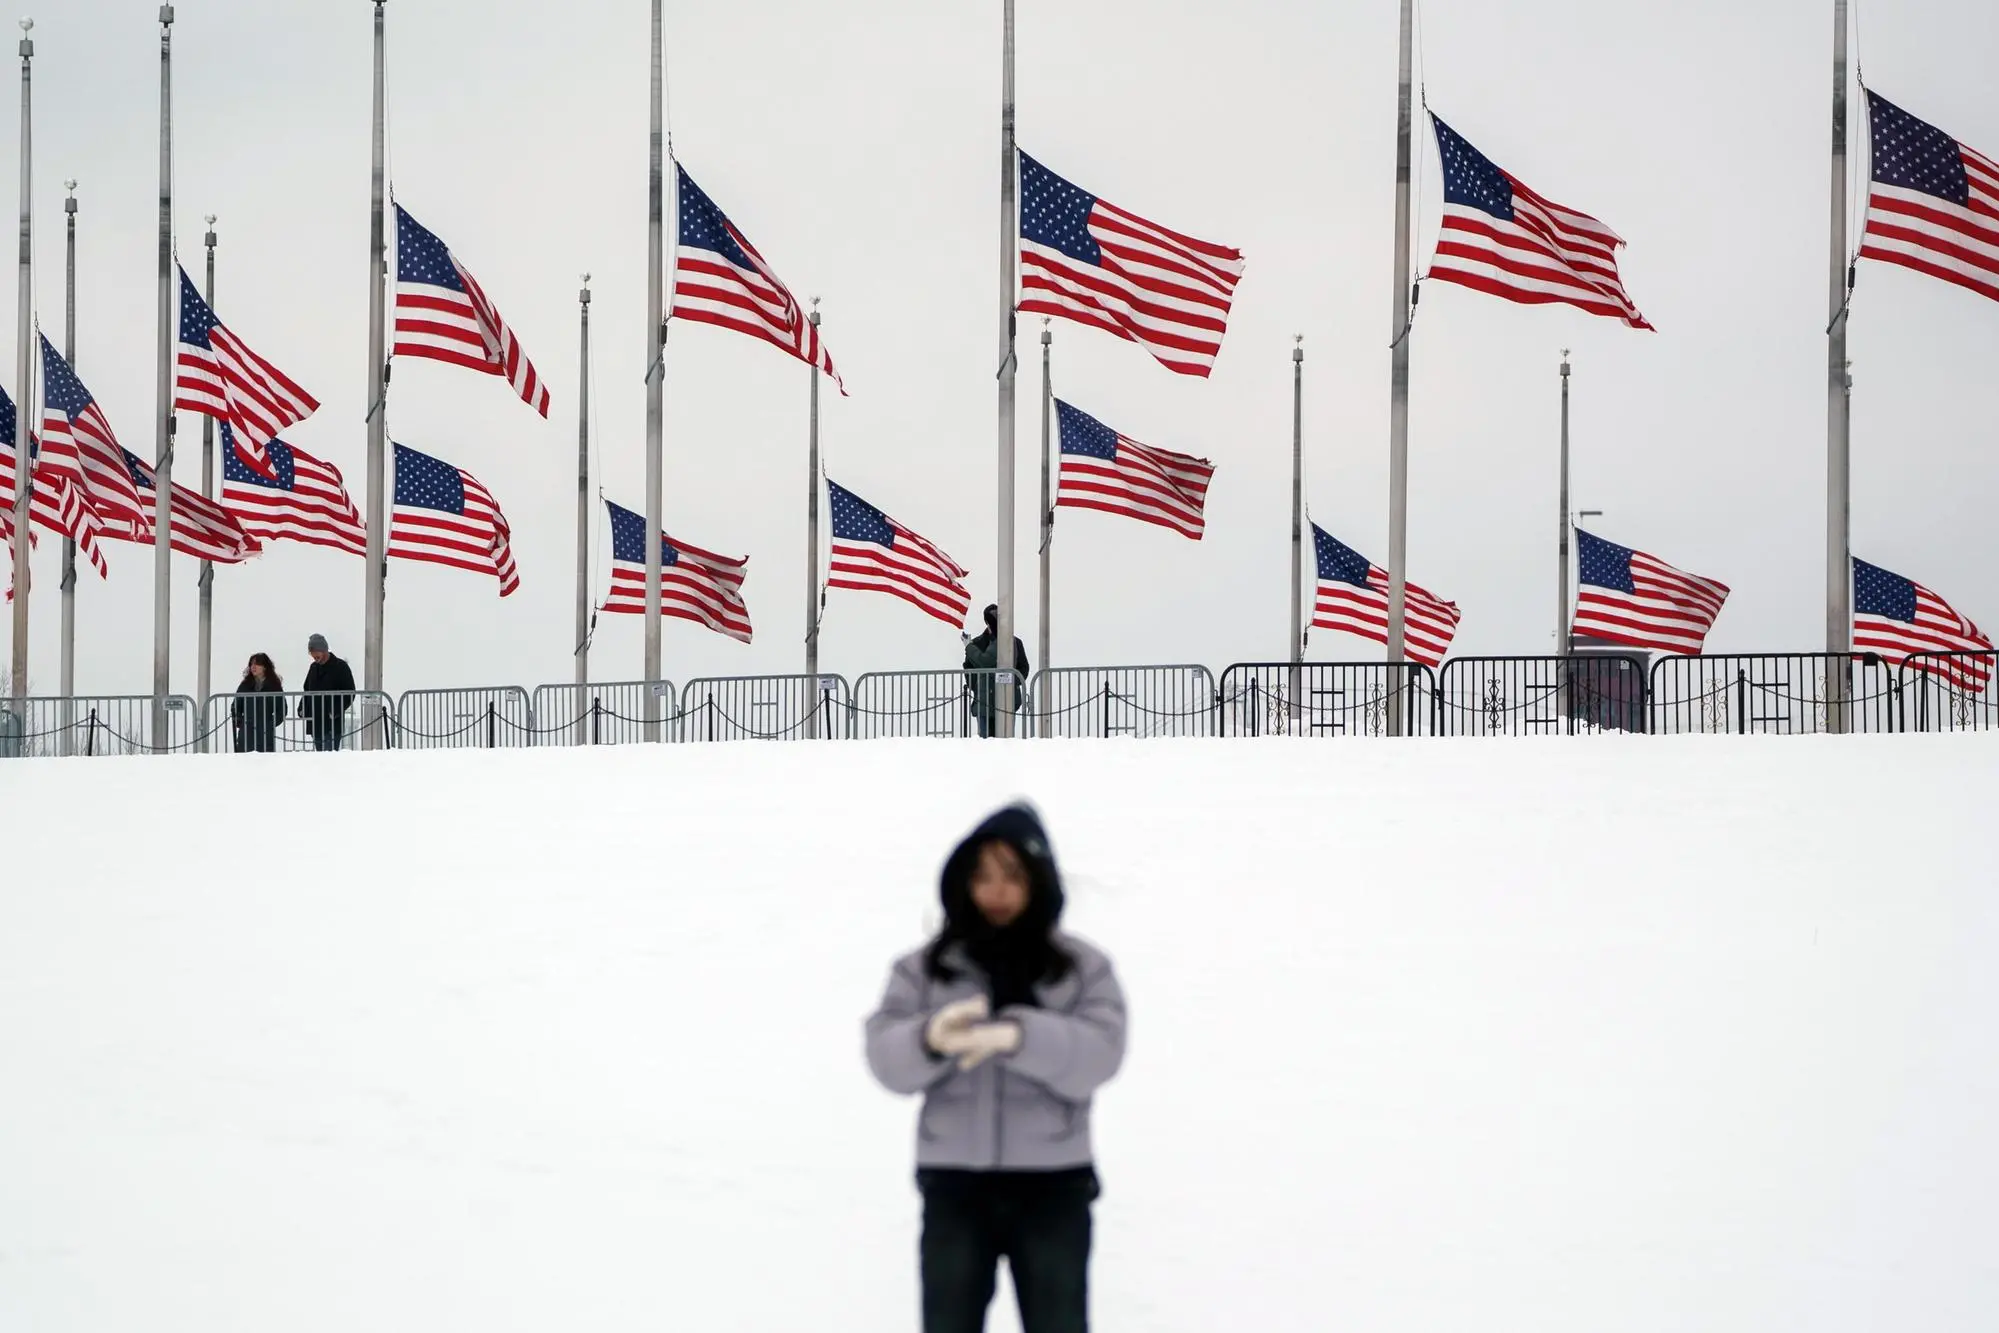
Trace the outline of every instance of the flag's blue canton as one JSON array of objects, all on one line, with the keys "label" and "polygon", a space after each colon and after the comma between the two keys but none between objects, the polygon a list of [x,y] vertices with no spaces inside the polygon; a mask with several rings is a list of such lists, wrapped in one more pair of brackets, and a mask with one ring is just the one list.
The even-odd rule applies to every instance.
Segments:
[{"label": "flag's blue canton", "polygon": [[[645,561],[645,535],[646,521],[643,515],[633,512],[607,500],[612,535],[613,557],[615,561],[642,565]],[[666,534],[662,531],[662,569],[678,564],[679,556]]]},{"label": "flag's blue canton", "polygon": [[756,265],[734,240],[725,216],[707,195],[693,182],[686,171],[676,163],[678,186],[679,243],[682,247],[717,252],[732,266],[752,272],[758,271]]},{"label": "flag's blue canton", "polygon": [[195,287],[185,269],[179,271],[181,291],[179,342],[206,349],[211,347],[210,335],[220,322]]},{"label": "flag's blue canton", "polygon": [[853,494],[829,480],[827,484],[833,535],[834,539],[876,544],[886,547],[894,546],[894,527],[882,513]]},{"label": "flag's blue canton", "polygon": [[394,504],[463,515],[465,511],[463,480],[459,470],[453,466],[396,443],[394,447],[395,484]]},{"label": "flag's blue canton", "polygon": [[1101,263],[1100,249],[1088,226],[1096,198],[1061,178],[1024,153],[1019,154],[1021,183],[1021,234],[1024,239],[1059,251],[1073,260],[1095,266]]},{"label": "flag's blue canton", "polygon": [[146,464],[140,458],[129,451],[121,449],[125,464],[137,488],[142,491],[150,491],[155,489],[153,480]]},{"label": "flag's blue canton", "polygon": [[460,292],[465,290],[448,249],[440,239],[417,222],[401,206],[397,204],[397,272],[399,281],[441,287]]},{"label": "flag's blue canton", "polygon": [[1318,579],[1323,580],[1336,580],[1364,588],[1369,586],[1370,562],[1351,548],[1333,538],[1315,523],[1312,527]]},{"label": "flag's blue canton", "polygon": [[1493,163],[1443,122],[1433,116],[1442,167],[1446,202],[1475,208],[1501,220],[1510,221],[1514,218],[1512,183]]},{"label": "flag's blue canton", "polygon": [[1117,434],[1097,419],[1057,399],[1055,404],[1059,420],[1060,452],[1114,460],[1117,452]]},{"label": "flag's blue canton", "polygon": [[1636,592],[1631,570],[1632,550],[1607,541],[1577,529],[1579,564],[1579,580],[1583,584],[1619,591],[1629,594]]},{"label": "flag's blue canton", "polygon": [[1909,580],[1856,558],[1853,562],[1854,571],[1855,615],[1877,615],[1913,625],[1916,618],[1918,600],[1915,585]]},{"label": "flag's blue canton", "polygon": [[54,348],[44,334],[42,339],[44,370],[44,401],[46,405],[73,419],[90,407],[94,400],[67,362]]},{"label": "flag's blue canton", "polygon": [[6,392],[4,388],[0,388],[0,445],[11,451],[17,441],[16,409],[11,398]]},{"label": "flag's blue canton", "polygon": [[226,421],[220,425],[225,482],[258,486],[288,492],[294,490],[296,477],[295,460],[291,447],[280,440],[272,439],[266,446],[266,455],[276,475],[275,480],[251,469],[240,458],[234,444],[232,428]]},{"label": "flag's blue canton", "polygon": [[1970,188],[1958,142],[1950,136],[1869,91],[1873,181],[1891,186],[1921,192],[1965,208],[1970,205]]}]

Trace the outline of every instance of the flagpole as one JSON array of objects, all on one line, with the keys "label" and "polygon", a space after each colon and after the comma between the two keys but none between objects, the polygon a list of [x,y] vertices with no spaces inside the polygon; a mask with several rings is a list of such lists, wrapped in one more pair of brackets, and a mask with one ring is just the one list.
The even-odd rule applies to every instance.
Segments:
[{"label": "flagpole", "polygon": [[[1826,651],[1836,656],[1851,653],[1850,482],[1850,426],[1847,351],[1847,303],[1851,288],[1847,233],[1848,83],[1848,0],[1835,0],[1830,208],[1826,577]],[[1838,733],[1847,731],[1848,671],[1829,662],[1827,673],[1828,730]]]},{"label": "flagpole", "polygon": [[171,30],[175,15],[171,3],[159,9],[161,78],[160,188],[158,226],[158,312],[156,336],[156,443],[154,542],[155,549],[152,747],[163,752],[169,744],[166,698],[170,692],[172,512],[172,465],[176,421],[173,398],[173,362],[176,302],[172,237],[172,135]]},{"label": "flagpole", "polygon": [[589,532],[591,505],[589,490],[589,398],[590,390],[589,315],[592,295],[589,284],[592,276],[585,273],[579,293],[580,326],[577,519],[576,534],[576,589],[574,631],[574,681],[579,688],[589,683],[589,606],[590,601]]},{"label": "flagpole", "polygon": [[[32,334],[32,236],[31,109],[33,40],[31,19],[23,19],[20,45],[22,94],[20,170],[20,228],[18,293],[15,484],[12,543],[13,591],[10,693],[15,705],[21,705],[28,694],[29,675],[30,519],[34,464],[31,448],[30,409],[33,398],[30,353]],[[17,718],[24,715],[22,708],[15,708]]]},{"label": "flagpole", "polygon": [[[64,538],[61,592],[60,694],[66,700],[73,700],[75,695],[75,594],[77,583],[75,536]],[[65,330],[65,357],[73,369],[75,365],[76,293],[76,224],[78,204],[75,195],[77,181],[67,179],[65,204],[66,224]],[[66,755],[72,742],[73,705],[66,703],[62,751]]]},{"label": "flagpole", "polygon": [[1039,612],[1038,659],[1040,668],[1045,670],[1051,663],[1051,611],[1053,514],[1052,441],[1051,427],[1052,397],[1050,320],[1044,316],[1041,337],[1043,356],[1043,388],[1041,410],[1041,506],[1039,568]]},{"label": "flagpole", "polygon": [[1303,634],[1302,613],[1302,567],[1304,530],[1302,424],[1302,370],[1303,366],[1302,335],[1296,335],[1292,357],[1294,371],[1292,465],[1292,504],[1290,560],[1289,676],[1288,683],[1289,715],[1294,720],[1301,718]]},{"label": "flagpole", "polygon": [[[1389,566],[1387,661],[1396,669],[1405,661],[1405,608],[1408,468],[1408,405],[1411,247],[1410,228],[1411,163],[1413,144],[1412,88],[1413,44],[1412,0],[1401,0],[1400,15],[1398,98],[1398,134],[1396,158],[1392,371],[1391,376]],[[1388,730],[1392,736],[1405,734],[1404,691],[1400,688],[1389,689]]]},{"label": "flagpole", "polygon": [[[206,709],[211,687],[212,608],[214,565],[204,558],[201,562],[198,584],[197,698],[201,708]],[[202,419],[202,493],[205,498],[214,499],[214,461],[215,419],[205,414]],[[204,242],[206,252],[205,301],[214,310],[217,235],[214,229],[216,215],[206,215]]]},{"label": "flagpole", "polygon": [[[386,396],[390,377],[386,350],[385,119],[385,0],[375,0],[373,28],[372,132],[370,229],[367,457],[368,524],[365,586],[364,687],[371,695],[371,707],[378,706],[384,679],[384,614],[387,535],[391,520],[387,483]],[[378,719],[371,712],[363,723],[363,745],[369,748],[385,745],[390,739],[371,724]]]},{"label": "flagpole", "polygon": [[661,740],[658,684],[661,678],[661,592],[663,501],[664,251],[664,94],[662,0],[653,0],[651,11],[651,97],[650,114],[647,323],[646,486],[646,533],[644,615],[644,734],[647,741]]},{"label": "flagpole", "polygon": [[997,623],[994,733],[1000,736],[1014,735],[1015,686],[1013,681],[1015,504],[1015,395],[1017,364],[1015,354],[1015,268],[1019,236],[1015,134],[1015,0],[1004,0],[1001,138],[1000,282],[1002,301],[1001,342],[998,378],[997,580]]},{"label": "flagpole", "polygon": [[1571,529],[1570,510],[1570,366],[1568,349],[1564,349],[1560,369],[1560,424],[1558,510],[1558,591],[1556,630],[1556,656],[1569,656],[1571,649],[1569,632],[1569,585]]},{"label": "flagpole", "polygon": [[[816,703],[822,696],[818,683],[819,669],[819,504],[821,465],[819,424],[820,372],[816,364],[808,362],[810,382],[808,449],[808,494],[807,515],[805,672],[807,677],[808,699]],[[807,712],[803,730],[804,739],[816,739],[818,735],[818,709],[815,705]],[[815,332],[821,324],[818,298],[814,297],[808,320]]]}]

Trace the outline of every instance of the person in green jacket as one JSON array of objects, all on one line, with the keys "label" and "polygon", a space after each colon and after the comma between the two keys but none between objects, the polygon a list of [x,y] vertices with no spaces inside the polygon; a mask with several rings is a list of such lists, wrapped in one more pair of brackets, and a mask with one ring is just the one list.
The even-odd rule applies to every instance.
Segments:
[{"label": "person in green jacket", "polygon": [[[964,669],[970,672],[990,673],[999,670],[998,631],[998,607],[989,604],[984,611],[984,633],[965,642]],[[995,676],[988,674],[971,676],[968,681],[974,718],[981,738],[990,738],[995,732]],[[1030,662],[1022,642],[1017,635],[1014,639],[1014,710],[1017,714],[1024,706]]]}]

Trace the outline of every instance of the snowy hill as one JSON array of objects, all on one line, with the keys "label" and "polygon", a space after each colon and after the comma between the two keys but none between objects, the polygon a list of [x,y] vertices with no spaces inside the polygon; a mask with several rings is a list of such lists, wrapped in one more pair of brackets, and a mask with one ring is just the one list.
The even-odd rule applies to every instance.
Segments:
[{"label": "snowy hill", "polygon": [[0,763],[9,868],[0,878],[0,1327],[36,1333],[309,1333],[669,1329],[700,1333],[891,1333],[915,1329],[912,1107],[876,1090],[862,1067],[858,1029],[894,954],[934,924],[934,873],[948,844],[988,806],[1022,793],[1043,805],[1072,888],[1070,924],[1114,952],[1133,1001],[1132,1058],[1101,1099],[1097,1326],[1112,1333],[1741,1330],[1988,1330],[1999,1303],[1998,907],[1990,820],[1999,737],[1461,742],[896,743]]}]

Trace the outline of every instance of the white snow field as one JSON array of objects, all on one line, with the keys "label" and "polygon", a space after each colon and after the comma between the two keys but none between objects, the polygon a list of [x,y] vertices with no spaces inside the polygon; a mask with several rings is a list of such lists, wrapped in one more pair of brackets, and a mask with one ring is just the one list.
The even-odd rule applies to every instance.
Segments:
[{"label": "white snow field", "polygon": [[[898,742],[0,763],[0,1328],[13,1333],[902,1332],[916,1329],[911,1105],[878,1091],[863,1068],[859,1029],[895,954],[936,922],[934,875],[949,844],[993,804],[1022,793],[1042,804],[1071,884],[1070,924],[1114,953],[1134,1005],[1129,1064],[1101,1098],[1096,1327],[1108,1333],[1988,1331],[1999,1325],[1999,889],[1993,828],[1999,736],[1387,742]],[[1004,1289],[991,1328],[1016,1329]]]}]

